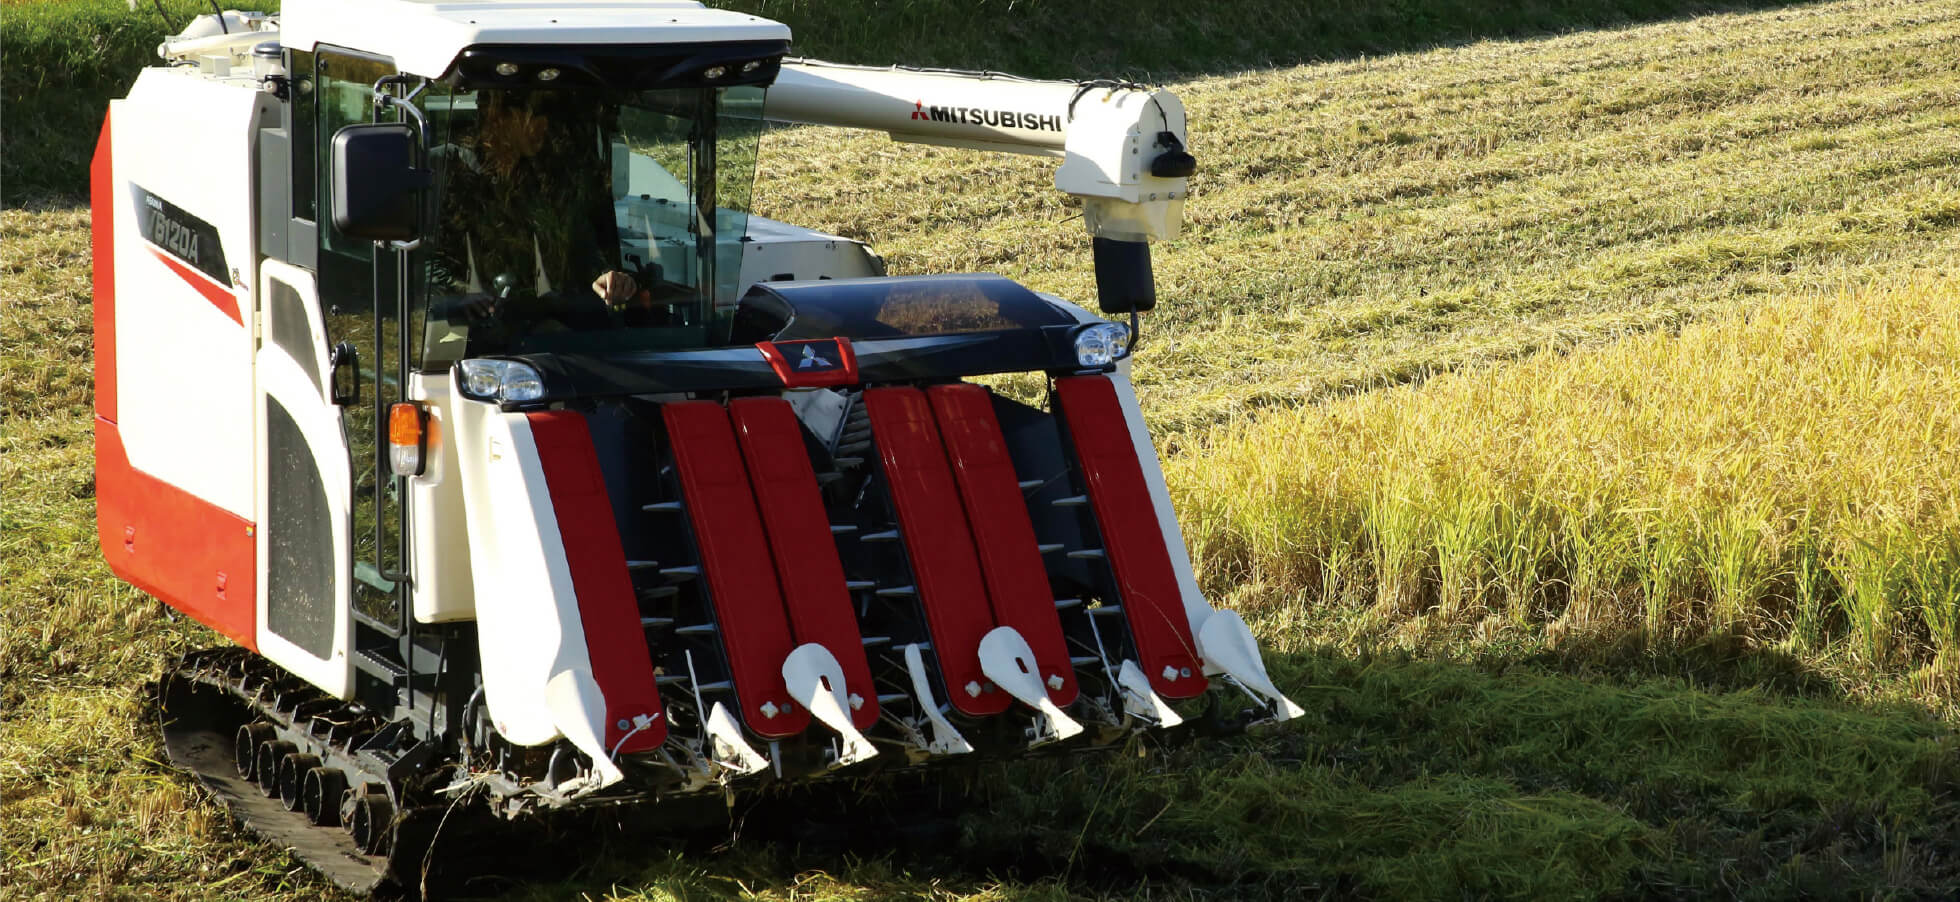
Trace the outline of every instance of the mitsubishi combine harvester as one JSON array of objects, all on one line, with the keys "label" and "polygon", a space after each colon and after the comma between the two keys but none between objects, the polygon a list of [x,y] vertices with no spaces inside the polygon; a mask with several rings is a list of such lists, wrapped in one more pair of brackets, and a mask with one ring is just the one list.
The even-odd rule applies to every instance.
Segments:
[{"label": "mitsubishi combine harvester", "polygon": [[[233,12],[198,17],[108,112],[93,165],[99,533],[115,572],[237,644],[188,656],[161,684],[168,751],[248,822],[349,888],[415,882],[425,848],[413,826],[463,805],[502,818],[887,777],[952,761],[1095,749],[1204,715],[1233,727],[1299,716],[1268,678],[1244,621],[1201,597],[1127,373],[1138,313],[1155,305],[1147,241],[1175,236],[1193,164],[1175,96],[1122,83],[1032,81],[989,74],[851,67],[791,59],[785,25],[685,2],[287,0],[279,17]],[[758,139],[769,121],[878,129],[904,141],[1055,157],[1054,187],[1082,200],[1102,307],[1128,326],[992,274],[892,277],[865,244],[749,214]],[[1036,404],[988,388],[999,374],[1041,374]],[[1218,688],[1248,697],[1220,718]]]}]

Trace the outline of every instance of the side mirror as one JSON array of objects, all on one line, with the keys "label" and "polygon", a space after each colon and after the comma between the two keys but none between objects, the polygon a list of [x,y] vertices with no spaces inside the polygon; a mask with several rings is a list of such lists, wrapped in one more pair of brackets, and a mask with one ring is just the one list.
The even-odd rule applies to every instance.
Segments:
[{"label": "side mirror", "polygon": [[415,166],[418,143],[414,130],[404,123],[350,125],[339,130],[332,139],[331,164],[332,221],[335,228],[349,237],[381,241],[411,241],[418,237],[421,192],[431,185],[430,173]]},{"label": "side mirror", "polygon": [[1147,242],[1092,237],[1093,263],[1097,286],[1099,307],[1106,313],[1115,314],[1151,311],[1156,303],[1155,286],[1149,246]]},{"label": "side mirror", "polygon": [[360,404],[360,382],[359,355],[355,345],[347,341],[342,341],[333,348],[330,356],[329,389],[329,399],[332,404],[343,407],[354,406]]}]

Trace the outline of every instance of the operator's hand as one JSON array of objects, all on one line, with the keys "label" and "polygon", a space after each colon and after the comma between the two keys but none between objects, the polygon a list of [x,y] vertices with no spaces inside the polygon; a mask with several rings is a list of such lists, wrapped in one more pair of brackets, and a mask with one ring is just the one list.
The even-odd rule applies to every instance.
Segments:
[{"label": "operator's hand", "polygon": [[640,289],[633,277],[627,273],[615,270],[607,272],[598,277],[591,286],[594,291],[609,307],[619,307],[636,298],[640,293]]}]

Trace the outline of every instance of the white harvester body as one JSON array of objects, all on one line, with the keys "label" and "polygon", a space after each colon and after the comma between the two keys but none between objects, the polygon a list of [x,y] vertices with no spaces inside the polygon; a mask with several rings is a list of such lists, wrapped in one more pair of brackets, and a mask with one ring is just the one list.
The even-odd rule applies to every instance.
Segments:
[{"label": "white harvester body", "polygon": [[[1300,714],[1270,681],[1243,620],[1203,599],[1129,375],[1132,330],[994,275],[892,277],[864,243],[752,215],[747,182],[763,120],[882,130],[899,140],[1056,157],[1055,188],[1083,200],[1105,311],[1135,313],[1154,305],[1146,242],[1175,237],[1191,168],[1182,107],[1172,93],[1123,84],[1032,81],[989,74],[856,67],[787,58],[787,27],[691,3],[288,0],[281,15],[200,16],[109,110],[94,166],[99,522],[103,552],[118,573],[242,646],[179,675],[240,705],[238,775],[287,794],[270,769],[297,769],[287,807],[348,828],[355,856],[387,856],[386,823],[467,787],[489,787],[498,812],[639,800],[1066,743],[1104,747],[1129,731],[1183,723],[1212,678],[1238,686],[1254,701],[1241,723]],[[1041,371],[1048,397],[1016,401],[971,380]]]}]

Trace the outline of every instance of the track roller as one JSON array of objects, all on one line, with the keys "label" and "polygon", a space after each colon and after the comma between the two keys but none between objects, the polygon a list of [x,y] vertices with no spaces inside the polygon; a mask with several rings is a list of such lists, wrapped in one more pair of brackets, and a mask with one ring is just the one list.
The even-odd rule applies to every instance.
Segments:
[{"label": "track roller", "polygon": [[297,746],[290,742],[274,739],[259,743],[255,759],[254,778],[262,794],[269,798],[276,798],[279,794],[279,764],[283,758],[297,752]]},{"label": "track roller", "polygon": [[312,769],[320,766],[320,759],[314,755],[296,752],[283,756],[278,762],[276,780],[280,800],[288,812],[300,810],[302,803],[303,782],[306,774]]},{"label": "track roller", "polygon": [[233,760],[239,776],[249,782],[255,779],[258,749],[261,743],[271,740],[275,734],[275,727],[269,723],[257,722],[240,726],[235,734]]},{"label": "track roller", "polygon": [[334,826],[340,824],[340,802],[346,792],[346,780],[342,772],[335,768],[315,766],[304,773],[301,792],[301,808],[314,826]]},{"label": "track roller", "polygon": [[340,820],[342,828],[363,852],[372,855],[385,855],[388,849],[394,820],[394,806],[386,794],[371,785],[365,788],[347,790],[340,807]]}]

